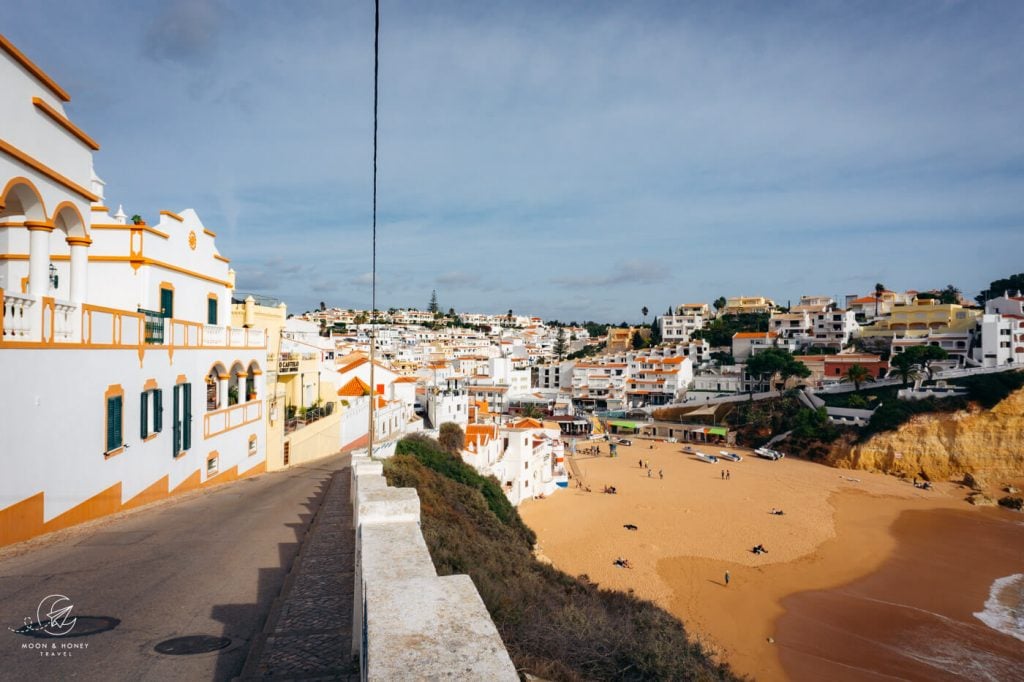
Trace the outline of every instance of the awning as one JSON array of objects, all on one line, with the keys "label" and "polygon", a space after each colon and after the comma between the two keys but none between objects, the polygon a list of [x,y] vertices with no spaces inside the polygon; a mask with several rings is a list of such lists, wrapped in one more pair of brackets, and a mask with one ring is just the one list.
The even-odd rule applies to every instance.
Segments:
[{"label": "awning", "polygon": [[608,422],[609,425],[616,426],[621,428],[625,428],[633,430],[637,430],[638,426],[636,422],[613,420]]},{"label": "awning", "polygon": [[712,435],[727,436],[728,434],[728,430],[726,427],[712,426],[713,427],[708,427],[706,432]]}]

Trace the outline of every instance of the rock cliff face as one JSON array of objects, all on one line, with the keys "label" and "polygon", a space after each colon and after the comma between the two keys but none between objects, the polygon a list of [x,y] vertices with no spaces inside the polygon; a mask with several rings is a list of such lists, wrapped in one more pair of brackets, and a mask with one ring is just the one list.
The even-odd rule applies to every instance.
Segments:
[{"label": "rock cliff face", "polygon": [[838,441],[829,453],[829,463],[837,467],[881,471],[895,473],[902,472],[910,476],[923,472],[932,480],[960,479],[968,472],[990,481],[1024,477],[1024,388],[1012,394],[990,410],[974,409],[953,413],[917,416],[896,431],[879,434],[862,444]]}]

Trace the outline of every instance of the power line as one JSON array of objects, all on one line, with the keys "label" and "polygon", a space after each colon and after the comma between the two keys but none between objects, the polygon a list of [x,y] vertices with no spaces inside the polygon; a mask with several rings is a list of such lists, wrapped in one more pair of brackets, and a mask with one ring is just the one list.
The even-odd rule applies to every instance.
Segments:
[{"label": "power line", "polygon": [[369,340],[370,344],[370,387],[368,421],[368,432],[367,455],[373,457],[375,426],[374,410],[376,401],[375,362],[376,285],[377,208],[378,141],[378,88],[380,11],[379,0],[375,0],[374,49],[373,123],[373,169],[372,192],[372,253],[371,276],[371,312]]}]

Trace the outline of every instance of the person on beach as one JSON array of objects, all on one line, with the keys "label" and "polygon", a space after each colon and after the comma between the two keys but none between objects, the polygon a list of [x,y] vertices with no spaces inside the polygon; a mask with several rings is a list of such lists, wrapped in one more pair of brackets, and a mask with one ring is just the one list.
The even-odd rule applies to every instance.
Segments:
[{"label": "person on beach", "polygon": [[663,480],[664,476],[663,473],[663,469],[659,469],[659,478]]},{"label": "person on beach", "polygon": [[652,471],[649,467],[647,470],[647,474],[648,478],[651,478],[652,476]]},{"label": "person on beach", "polygon": [[730,582],[730,574],[728,570],[726,570],[724,576],[724,578],[726,586],[728,586]]},{"label": "person on beach", "polygon": [[730,480],[731,478],[731,472],[730,470],[726,470],[726,480]]},{"label": "person on beach", "polygon": [[643,458],[639,459],[639,467],[642,468],[643,468]]},{"label": "person on beach", "polygon": [[725,480],[725,469],[721,470],[721,479],[724,480]]}]

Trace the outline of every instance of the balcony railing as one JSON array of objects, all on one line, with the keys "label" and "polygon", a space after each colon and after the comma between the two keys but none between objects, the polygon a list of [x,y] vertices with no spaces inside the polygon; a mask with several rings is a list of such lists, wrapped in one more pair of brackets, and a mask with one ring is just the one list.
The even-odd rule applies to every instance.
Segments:
[{"label": "balcony railing", "polygon": [[159,312],[139,308],[138,313],[142,314],[144,318],[144,326],[145,332],[144,336],[146,344],[156,344],[163,345],[164,339],[165,317]]},{"label": "balcony railing", "polygon": [[140,308],[135,312],[85,303],[80,305],[51,298],[0,291],[0,345],[17,343],[43,347],[85,345],[117,349],[135,349],[142,353],[154,347],[173,349],[184,348],[225,347],[262,349],[266,347],[266,336],[264,330],[212,326],[184,320],[165,318],[157,312]]}]

